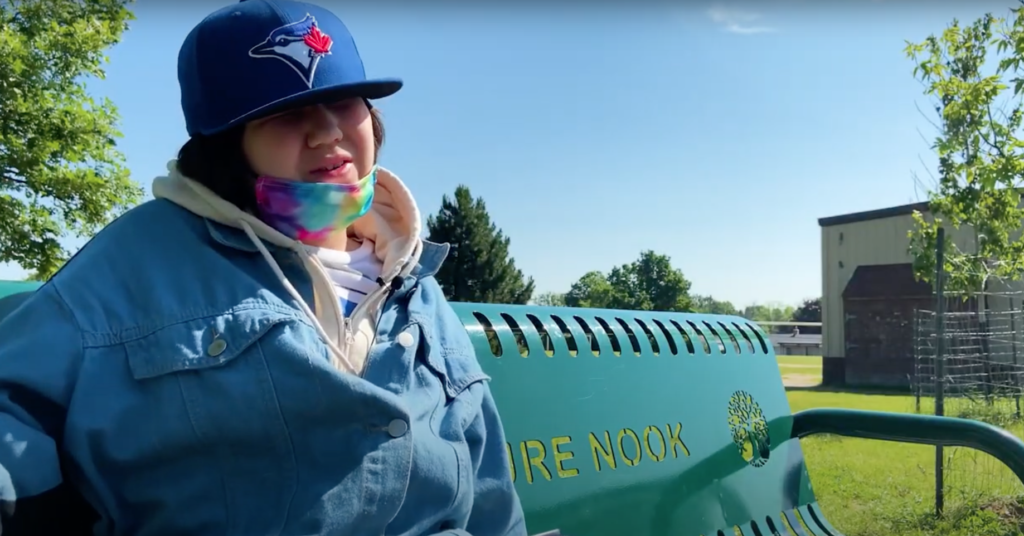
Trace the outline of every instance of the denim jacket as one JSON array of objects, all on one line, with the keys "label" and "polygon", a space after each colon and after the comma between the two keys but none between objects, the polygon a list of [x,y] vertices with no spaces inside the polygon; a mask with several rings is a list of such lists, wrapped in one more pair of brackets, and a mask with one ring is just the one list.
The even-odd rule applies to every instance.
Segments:
[{"label": "denim jacket", "polygon": [[[356,374],[337,369],[322,335],[244,230],[201,216],[164,198],[136,207],[101,231],[53,278],[0,324],[0,498],[12,501],[44,493],[66,480],[74,486],[101,516],[95,534],[143,536],[181,535],[526,536],[523,513],[512,484],[498,411],[466,333],[434,278],[448,247],[425,242],[413,269],[391,280],[375,319],[374,337],[368,344],[365,367]],[[296,251],[271,244],[262,246],[307,305],[316,303],[310,272]]]}]

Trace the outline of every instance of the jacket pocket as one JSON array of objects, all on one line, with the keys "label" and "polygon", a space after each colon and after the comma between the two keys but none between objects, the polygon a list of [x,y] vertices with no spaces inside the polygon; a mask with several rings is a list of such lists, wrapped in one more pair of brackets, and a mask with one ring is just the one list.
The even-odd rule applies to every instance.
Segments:
[{"label": "jacket pocket", "polygon": [[250,309],[199,318],[167,326],[125,344],[132,376],[137,380],[144,380],[176,372],[200,370],[224,366],[245,353],[265,334],[277,324],[290,321],[292,317],[277,312],[258,309]]},{"label": "jacket pocket", "polygon": [[236,309],[228,312],[196,318],[166,326],[125,345],[131,376],[138,382],[140,391],[151,395],[142,397],[153,405],[153,417],[170,421],[151,429],[153,445],[184,445],[183,439],[171,436],[191,426],[194,436],[194,448],[180,448],[178,456],[184,459],[177,465],[196,472],[190,478],[210,479],[207,484],[219,502],[223,499],[231,534],[248,534],[284,523],[288,503],[295,490],[296,462],[290,437],[275,387],[274,369],[269,360],[306,359],[300,352],[309,345],[301,344],[312,328],[295,316],[272,309]]},{"label": "jacket pocket", "polygon": [[489,376],[484,373],[478,362],[471,343],[464,331],[460,333],[439,333],[427,338],[427,344],[421,348],[424,364],[441,382],[448,403],[452,402],[458,399],[463,392],[473,384],[490,380]]}]

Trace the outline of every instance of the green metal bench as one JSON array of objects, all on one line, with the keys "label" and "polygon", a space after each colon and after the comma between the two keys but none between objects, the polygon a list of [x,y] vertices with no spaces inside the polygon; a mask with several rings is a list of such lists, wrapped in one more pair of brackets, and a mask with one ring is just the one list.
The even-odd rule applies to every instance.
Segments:
[{"label": "green metal bench", "polygon": [[800,445],[800,437],[825,433],[852,437],[979,448],[1001,460],[1024,482],[1024,443],[1004,430],[976,421],[928,416],[819,408],[792,415],[773,349],[761,329],[743,318],[706,315],[498,305],[453,304],[469,333],[483,368],[493,377],[491,385],[506,430],[508,454],[531,534],[557,529],[567,536],[785,536],[843,536],[828,522],[817,504]]},{"label": "green metal bench", "polygon": [[[483,368],[492,376],[491,386],[505,425],[511,472],[522,500],[531,535],[558,529],[565,536],[781,536],[842,536],[824,517],[814,497],[798,440],[803,436],[825,433],[864,438],[978,448],[1003,461],[1024,482],[1024,443],[1004,430],[975,421],[914,415],[818,408],[791,415],[775,356],[765,334],[741,317],[457,303],[452,305],[466,327]],[[61,535],[91,534],[92,512],[70,487],[56,498],[51,511],[62,512]],[[3,305],[22,301],[28,294],[0,297],[0,321],[6,313]]]},{"label": "green metal bench", "polygon": [[11,312],[31,295],[42,283],[31,281],[12,281],[0,280],[0,321]]}]

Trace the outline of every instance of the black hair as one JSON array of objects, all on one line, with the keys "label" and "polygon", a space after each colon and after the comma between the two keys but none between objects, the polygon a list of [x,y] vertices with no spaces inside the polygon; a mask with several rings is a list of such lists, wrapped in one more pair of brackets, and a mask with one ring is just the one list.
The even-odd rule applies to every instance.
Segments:
[{"label": "black hair", "polygon": [[[179,150],[177,160],[177,169],[181,174],[202,184],[223,199],[235,205],[243,211],[256,213],[255,183],[257,176],[249,164],[244,152],[243,146],[244,124],[219,133],[211,135],[193,135]],[[384,142],[384,128],[380,112],[375,107],[370,107],[375,149],[375,161]]]},{"label": "black hair", "polygon": [[232,203],[242,210],[254,213],[256,208],[255,186],[256,174],[252,169],[245,155],[242,142],[245,127],[242,125],[217,134],[207,136],[199,134],[191,137],[179,150],[177,160],[177,168],[180,173],[204,185],[220,197]]}]

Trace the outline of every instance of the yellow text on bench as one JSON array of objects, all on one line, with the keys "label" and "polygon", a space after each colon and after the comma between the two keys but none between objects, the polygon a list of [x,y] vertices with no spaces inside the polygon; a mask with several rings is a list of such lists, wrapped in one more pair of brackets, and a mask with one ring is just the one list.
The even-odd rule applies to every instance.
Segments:
[{"label": "yellow text on bench", "polygon": [[[600,472],[604,469],[618,469],[618,459],[626,466],[637,466],[645,457],[653,462],[660,462],[669,457],[689,456],[690,452],[680,437],[682,425],[678,423],[665,425],[665,434],[659,426],[649,425],[639,434],[631,428],[620,428],[613,441],[610,431],[603,431],[599,435],[589,431],[587,439],[595,471]],[[546,480],[553,480],[552,472],[548,465],[549,449],[543,440],[529,439],[518,442],[518,448],[514,450],[511,443],[506,443],[506,447],[512,480],[516,481],[520,467],[528,483],[533,484],[535,470]],[[555,436],[546,443],[550,446],[550,461],[558,478],[569,478],[579,475],[580,469],[568,466],[575,457],[571,436]],[[516,464],[516,454],[520,455],[520,463]]]}]

